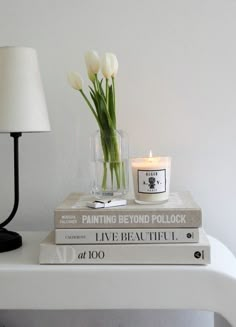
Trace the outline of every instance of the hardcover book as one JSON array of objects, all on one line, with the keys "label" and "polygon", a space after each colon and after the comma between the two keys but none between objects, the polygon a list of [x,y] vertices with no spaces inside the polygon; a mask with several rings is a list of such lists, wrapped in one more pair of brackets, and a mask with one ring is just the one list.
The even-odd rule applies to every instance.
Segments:
[{"label": "hardcover book", "polygon": [[128,200],[126,206],[113,207],[109,208],[94,209],[87,207],[86,203],[92,198],[82,194],[74,193],[70,194],[61,205],[60,205],[54,210],[55,226],[56,229],[77,228],[180,228],[199,228],[202,224],[202,216],[201,209],[196,203],[189,192],[170,193],[169,201],[161,204],[141,205],[134,202],[134,200]]},{"label": "hardcover book", "polygon": [[170,228],[166,229],[159,228],[161,229],[148,229],[145,228],[141,229],[55,229],[55,243],[58,244],[140,244],[171,243],[193,243],[199,241],[199,228],[178,228],[174,229]]},{"label": "hardcover book", "polygon": [[126,245],[122,244],[116,245],[81,245],[76,244],[72,245],[55,245],[54,232],[51,232],[45,240],[40,245],[40,256],[39,260],[40,264],[50,264],[67,265],[76,264],[80,265],[87,264],[95,264],[99,265],[108,264],[118,264],[122,265],[137,264],[144,265],[153,264],[194,264],[192,265],[206,264],[210,263],[210,247],[207,236],[203,230],[200,231],[200,238],[198,243],[159,244],[132,244]]}]

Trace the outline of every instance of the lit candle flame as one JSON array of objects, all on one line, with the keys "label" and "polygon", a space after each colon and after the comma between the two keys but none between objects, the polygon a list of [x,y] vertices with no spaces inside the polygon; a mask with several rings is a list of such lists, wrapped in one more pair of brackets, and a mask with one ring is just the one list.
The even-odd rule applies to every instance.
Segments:
[{"label": "lit candle flame", "polygon": [[149,158],[152,158],[153,157],[152,152],[152,150],[150,150],[149,154]]}]

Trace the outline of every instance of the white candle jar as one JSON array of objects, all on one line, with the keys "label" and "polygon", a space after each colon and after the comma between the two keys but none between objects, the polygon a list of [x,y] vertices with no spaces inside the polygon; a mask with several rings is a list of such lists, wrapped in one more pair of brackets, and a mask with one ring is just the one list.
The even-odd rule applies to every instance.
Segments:
[{"label": "white candle jar", "polygon": [[170,181],[171,165],[171,157],[161,157],[135,158],[131,160],[133,180],[134,191],[135,201],[140,204],[151,204],[162,203],[168,200],[169,196]]}]

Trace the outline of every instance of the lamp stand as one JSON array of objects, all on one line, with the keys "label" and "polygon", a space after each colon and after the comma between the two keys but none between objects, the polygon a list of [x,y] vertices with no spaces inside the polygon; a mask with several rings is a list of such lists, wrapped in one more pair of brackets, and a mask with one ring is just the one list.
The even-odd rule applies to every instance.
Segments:
[{"label": "lamp stand", "polygon": [[19,203],[19,151],[18,140],[20,136],[21,138],[21,133],[19,132],[10,133],[10,136],[13,137],[14,143],[14,205],[12,211],[9,216],[4,222],[0,223],[0,253],[3,252],[10,251],[18,248],[22,246],[22,238],[18,233],[6,230],[4,227],[13,219],[17,211]]}]

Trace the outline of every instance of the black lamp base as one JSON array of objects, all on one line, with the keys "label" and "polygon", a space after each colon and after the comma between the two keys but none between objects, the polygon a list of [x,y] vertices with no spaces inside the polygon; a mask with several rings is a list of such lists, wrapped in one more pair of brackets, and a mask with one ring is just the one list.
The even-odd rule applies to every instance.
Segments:
[{"label": "black lamp base", "polygon": [[0,253],[9,251],[14,250],[22,246],[22,238],[18,233],[6,230],[5,228],[1,228],[0,231]]}]

